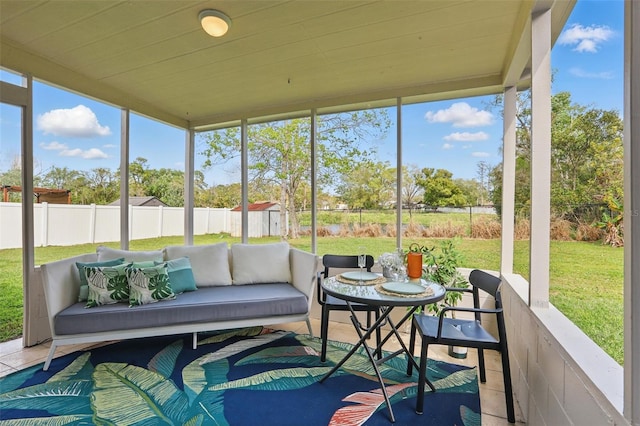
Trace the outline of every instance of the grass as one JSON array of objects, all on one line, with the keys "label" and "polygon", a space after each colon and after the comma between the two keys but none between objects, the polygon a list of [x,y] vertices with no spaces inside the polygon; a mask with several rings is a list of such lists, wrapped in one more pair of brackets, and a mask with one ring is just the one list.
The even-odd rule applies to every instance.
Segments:
[{"label": "grass", "polygon": [[[550,283],[550,301],[592,339],[619,363],[623,363],[623,249],[605,246],[600,243],[568,241],[551,241]],[[0,306],[0,341],[10,340],[22,335],[22,249],[0,250],[0,257],[4,260],[0,265]],[[317,251],[319,255],[327,253],[355,253],[363,245],[376,259],[381,253],[394,251],[396,239],[392,237],[320,237],[317,241]],[[500,266],[500,239],[457,239],[457,247],[463,255],[463,267],[498,270]],[[36,264],[95,251],[95,245],[87,244],[67,247],[40,247],[35,250]],[[528,241],[516,241],[514,251],[514,272],[528,278],[529,251]],[[169,245],[183,245],[183,237],[164,237],[166,238],[131,241],[131,250],[153,250]],[[241,240],[225,235],[194,236],[194,244],[208,244],[225,241],[230,244]],[[292,246],[309,251],[311,247],[311,237],[304,237],[289,241]],[[438,240],[419,238],[403,238],[405,249],[414,241],[429,246],[437,245]],[[277,236],[251,241],[264,243],[278,240]],[[112,247],[119,247],[119,243],[105,243]]]}]

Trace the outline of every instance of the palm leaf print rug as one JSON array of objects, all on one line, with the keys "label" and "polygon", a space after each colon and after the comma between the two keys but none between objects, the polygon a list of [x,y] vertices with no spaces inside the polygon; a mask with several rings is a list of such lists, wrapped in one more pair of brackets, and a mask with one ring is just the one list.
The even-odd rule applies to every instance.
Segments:
[{"label": "palm leaf print rug", "polygon": [[[191,335],[128,340],[72,353],[55,359],[46,373],[40,364],[20,371],[0,379],[0,425],[69,425],[92,424],[117,425],[336,425],[390,425],[389,414],[372,367],[364,351],[357,352],[335,373],[322,383],[318,382],[353,346],[330,340],[325,364],[320,362],[321,340],[309,336],[257,327],[200,335],[197,350],[191,348]],[[417,374],[407,377],[405,357],[400,356],[386,362],[379,367],[384,378],[398,425],[480,425],[480,406],[476,369],[428,359],[428,374],[438,391],[426,392],[424,415],[415,414]]]}]

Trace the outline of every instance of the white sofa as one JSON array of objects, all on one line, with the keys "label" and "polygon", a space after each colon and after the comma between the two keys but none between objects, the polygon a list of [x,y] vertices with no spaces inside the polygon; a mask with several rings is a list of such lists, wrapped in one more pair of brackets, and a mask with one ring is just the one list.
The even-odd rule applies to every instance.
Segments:
[{"label": "white sofa", "polygon": [[[284,243],[257,245],[220,243],[212,245],[192,246],[169,246],[157,251],[127,251],[98,247],[97,252],[78,256],[41,265],[44,289],[52,338],[51,350],[42,370],[48,369],[57,347],[63,345],[186,333],[193,333],[193,347],[197,347],[197,332],[245,327],[270,325],[304,320],[312,334],[309,318],[316,280],[318,260],[314,254],[295,249]],[[87,307],[87,301],[79,301],[81,282],[77,262],[101,262],[124,258],[126,262],[154,262],[159,265],[163,262],[188,257],[197,289],[177,294],[172,299],[134,306],[118,303]]]}]

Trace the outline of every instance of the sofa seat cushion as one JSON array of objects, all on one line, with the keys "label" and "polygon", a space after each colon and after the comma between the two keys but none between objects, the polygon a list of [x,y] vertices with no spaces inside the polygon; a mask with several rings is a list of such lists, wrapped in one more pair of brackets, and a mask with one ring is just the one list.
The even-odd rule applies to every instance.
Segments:
[{"label": "sofa seat cushion", "polygon": [[239,286],[206,287],[179,295],[176,299],[145,305],[133,307],[123,304],[106,305],[87,309],[84,303],[77,303],[65,309],[56,315],[54,321],[55,333],[59,335],[78,334],[158,327],[186,324],[214,322],[287,315],[307,314],[308,302],[306,296],[288,283],[270,283]]}]

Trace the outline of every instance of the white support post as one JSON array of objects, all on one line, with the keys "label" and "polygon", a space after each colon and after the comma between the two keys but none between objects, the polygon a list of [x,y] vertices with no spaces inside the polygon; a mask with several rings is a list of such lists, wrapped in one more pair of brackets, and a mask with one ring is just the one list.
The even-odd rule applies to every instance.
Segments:
[{"label": "white support post", "polygon": [[184,241],[185,245],[193,245],[194,239],[194,192],[195,148],[195,133],[193,129],[189,129],[186,133],[185,138],[185,163],[184,186]]},{"label": "white support post", "polygon": [[397,146],[397,172],[396,195],[396,248],[402,248],[402,98],[397,98],[396,108],[397,120],[396,144]]},{"label": "white support post", "polygon": [[516,116],[517,88],[514,86],[505,88],[503,100],[504,104],[503,125],[503,161],[501,223],[502,222],[501,245],[501,266],[500,270],[502,274],[511,274],[513,270],[514,249],[515,187],[516,155]]},{"label": "white support post", "polygon": [[530,272],[529,303],[532,308],[549,308],[550,222],[551,110],[551,10],[546,10],[541,12],[533,14],[531,27],[532,49],[532,97],[531,108],[532,112],[531,169],[531,211],[530,244]]},{"label": "white support post", "polygon": [[130,226],[131,218],[130,220],[129,195],[129,154],[130,118],[129,109],[121,108],[121,139],[120,162],[120,243],[121,249],[128,250],[129,246],[129,240],[131,235]]},{"label": "white support post", "polygon": [[242,238],[241,236],[242,243],[248,243],[248,233],[249,229],[248,216],[248,124],[246,119],[241,120],[241,208],[242,206],[241,215],[241,230]]},{"label": "white support post", "polygon": [[22,104],[22,163],[22,215],[23,225],[22,232],[23,280],[23,294],[24,300],[23,307],[23,346],[28,346],[34,344],[35,328],[36,317],[30,313],[33,307],[32,298],[36,293],[29,283],[35,282],[34,275],[35,268],[34,227],[33,176],[33,76],[25,75],[23,79],[23,85],[26,89],[26,98]]},{"label": "white support post", "polygon": [[624,415],[631,425],[640,426],[640,184],[640,112],[640,41],[640,2],[627,0],[625,6],[624,101],[624,240],[625,245],[624,250]]},{"label": "white support post", "polygon": [[310,156],[311,154],[311,204],[311,253],[317,253],[317,157],[317,110],[312,108],[311,113]]}]

